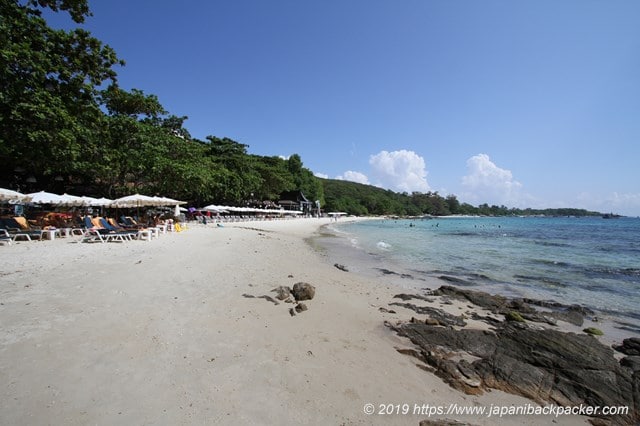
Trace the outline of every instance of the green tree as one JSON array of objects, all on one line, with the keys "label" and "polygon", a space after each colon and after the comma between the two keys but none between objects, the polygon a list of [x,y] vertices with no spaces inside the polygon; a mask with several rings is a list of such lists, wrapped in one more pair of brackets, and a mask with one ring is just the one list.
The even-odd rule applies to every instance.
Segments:
[{"label": "green tree", "polygon": [[293,188],[301,190],[310,201],[315,202],[316,200],[320,201],[321,205],[324,204],[324,189],[321,182],[313,174],[310,170],[304,167],[301,157],[297,154],[292,154],[287,161],[287,166],[293,180],[295,187]]},{"label": "green tree", "polygon": [[255,195],[261,187],[262,183],[262,178],[255,167],[253,158],[247,154],[248,145],[246,145],[228,138],[220,138],[213,136],[207,136],[206,138],[209,144],[209,155],[215,167],[226,170],[225,172],[221,172],[222,180],[219,193],[215,201],[236,204],[246,203],[250,198],[252,193]]},{"label": "green tree", "polygon": [[275,156],[269,157],[257,156],[253,156],[255,170],[260,175],[262,183],[255,194],[255,198],[261,200],[268,200],[277,201],[281,193],[287,191],[294,190],[295,188],[293,177],[289,171],[287,161]]},{"label": "green tree", "polygon": [[49,27],[41,16],[41,9],[47,7],[55,11],[67,11],[76,22],[80,22],[89,14],[87,2],[82,0],[30,1],[23,4],[15,0],[0,0],[0,161],[8,166],[5,171],[19,167],[29,173],[41,177],[56,174],[72,174],[84,151],[85,146],[98,143],[92,135],[100,133],[101,114],[98,98],[98,87],[108,80],[115,81],[116,75],[113,66],[123,63],[109,46],[104,45],[85,30],[77,29],[71,31],[55,30]]},{"label": "green tree", "polygon": [[451,214],[460,214],[460,203],[455,195],[451,194],[446,197],[446,201],[448,209]]}]

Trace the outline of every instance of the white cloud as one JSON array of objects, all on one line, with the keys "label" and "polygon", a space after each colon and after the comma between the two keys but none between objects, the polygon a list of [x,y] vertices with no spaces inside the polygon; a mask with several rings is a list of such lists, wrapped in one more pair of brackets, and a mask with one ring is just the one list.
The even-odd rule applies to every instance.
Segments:
[{"label": "white cloud", "polygon": [[606,195],[595,195],[587,192],[584,192],[578,195],[577,200],[579,206],[586,209],[599,211],[603,213],[607,213],[611,212],[629,216],[640,216],[640,193],[620,193],[616,192]]},{"label": "white cloud", "polygon": [[468,159],[467,164],[468,174],[462,178],[462,184],[466,191],[463,195],[464,198],[472,203],[505,204],[509,206],[518,206],[525,196],[520,191],[523,185],[514,179],[511,171],[506,169],[501,168],[491,161],[490,157],[486,154],[478,154]]},{"label": "white cloud", "polygon": [[369,184],[369,181],[367,176],[362,173],[354,171],[346,171],[342,175],[336,176],[336,179],[350,181],[365,184]]},{"label": "white cloud", "polygon": [[370,157],[369,162],[372,169],[372,174],[378,182],[377,186],[403,192],[414,192],[412,191],[427,192],[430,188],[426,179],[427,173],[424,159],[412,151],[400,150],[391,152],[383,151]]},{"label": "white cloud", "polygon": [[316,172],[315,174],[314,172],[314,176],[325,179],[328,179],[328,175],[323,173]]}]

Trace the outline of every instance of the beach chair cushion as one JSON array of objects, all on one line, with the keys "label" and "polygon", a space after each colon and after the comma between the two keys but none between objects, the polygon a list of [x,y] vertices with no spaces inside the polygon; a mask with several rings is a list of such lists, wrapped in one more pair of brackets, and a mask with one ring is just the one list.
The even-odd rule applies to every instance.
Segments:
[{"label": "beach chair cushion", "polygon": [[30,227],[26,219],[26,218],[20,216],[16,216],[12,219],[19,225],[22,230],[28,230]]}]

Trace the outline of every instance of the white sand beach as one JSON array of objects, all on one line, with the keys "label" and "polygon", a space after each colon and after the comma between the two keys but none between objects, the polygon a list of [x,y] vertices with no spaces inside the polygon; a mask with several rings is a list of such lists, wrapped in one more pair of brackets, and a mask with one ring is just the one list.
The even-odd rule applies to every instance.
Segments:
[{"label": "white sand beach", "polygon": [[[414,413],[416,406],[477,406],[534,404],[528,400],[496,391],[477,396],[464,395],[415,365],[418,361],[395,350],[412,346],[385,327],[383,322],[411,318],[411,311],[395,306],[396,314],[380,312],[399,291],[380,278],[376,280],[336,269],[327,258],[304,241],[330,219],[297,219],[226,224],[223,228],[194,226],[181,233],[168,233],[153,241],[81,244],[68,238],[3,246],[0,268],[0,423],[8,425],[131,425],[164,424],[178,425],[205,424],[416,425],[428,415]],[[298,282],[308,282],[317,288],[314,299],[306,302],[308,310],[292,317],[288,311],[294,305],[258,298],[280,285],[292,286]],[[550,424],[552,417],[514,416],[501,419],[451,414],[431,417],[455,419],[477,425],[506,424]],[[401,414],[365,414],[365,404],[373,404],[376,413],[382,404],[393,404]],[[586,424],[585,418],[563,415],[560,424]],[[409,404],[409,413],[402,414],[403,404]]]}]

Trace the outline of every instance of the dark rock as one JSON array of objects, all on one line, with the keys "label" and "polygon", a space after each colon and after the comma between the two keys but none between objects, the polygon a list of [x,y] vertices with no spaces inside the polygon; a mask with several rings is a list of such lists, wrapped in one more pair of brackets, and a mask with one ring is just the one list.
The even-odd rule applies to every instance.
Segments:
[{"label": "dark rock", "polygon": [[434,302],[434,299],[426,297],[421,295],[415,294],[405,294],[404,293],[400,294],[394,295],[394,298],[398,298],[404,301],[410,300],[414,299],[421,300],[431,303]]},{"label": "dark rock", "polygon": [[545,314],[537,312],[533,313],[526,313],[520,312],[521,317],[529,321],[542,323],[546,323],[550,325],[557,325],[557,320],[552,316]]},{"label": "dark rock", "polygon": [[294,308],[290,308],[289,311],[290,316],[292,316],[292,317],[296,315],[296,312]]},{"label": "dark rock", "polygon": [[[458,330],[417,323],[406,323],[393,328],[399,335],[407,337],[417,346],[429,365],[436,369],[436,375],[455,388],[473,394],[492,388],[527,397],[541,404],[551,403],[563,406],[584,404],[590,406],[629,406],[629,416],[615,417],[619,424],[635,424],[640,418],[638,403],[640,374],[634,374],[630,366],[638,365],[634,359],[625,361],[625,368],[613,357],[613,350],[592,337],[584,334],[564,333],[556,330],[535,328],[523,323],[504,322],[497,326],[495,332],[467,329]],[[471,363],[461,360],[455,362],[454,354],[470,354],[479,358]]]},{"label": "dark rock", "polygon": [[471,365],[467,361],[463,359],[457,363],[457,367],[459,372],[465,377],[461,379],[465,384],[474,388],[478,388],[482,385],[482,380]]},{"label": "dark rock", "polygon": [[401,303],[396,302],[388,304],[390,305],[403,307],[414,311],[419,314],[429,315],[433,319],[437,320],[441,325],[450,326],[465,326],[466,323],[461,316],[456,316],[448,313],[443,310],[437,308],[421,306],[417,306],[413,304],[407,303]]},{"label": "dark rock", "polygon": [[303,282],[295,283],[292,290],[293,297],[298,301],[310,300],[314,298],[315,292],[315,287],[310,284]]},{"label": "dark rock", "polygon": [[565,321],[577,326],[583,326],[585,316],[591,317],[595,315],[595,312],[588,308],[578,305],[568,305],[552,301],[544,301],[525,298],[523,301],[531,305],[552,309],[552,312],[546,313],[550,316],[558,320]]},{"label": "dark rock", "polygon": [[380,312],[387,313],[396,314],[396,311],[387,309],[383,307],[380,307],[379,310]]},{"label": "dark rock", "polygon": [[337,264],[334,264],[335,267],[340,270],[347,272],[349,272],[349,271],[344,265],[336,263]]},{"label": "dark rock", "polygon": [[280,287],[275,288],[271,291],[276,293],[276,298],[280,300],[284,300],[288,298],[290,296],[291,290],[288,286],[278,286]]},{"label": "dark rock", "polygon": [[624,367],[630,368],[633,372],[639,372],[640,370],[640,356],[629,356],[625,357],[620,360],[620,365]]},{"label": "dark rock", "polygon": [[241,295],[246,298],[262,298],[267,300],[275,304],[275,305],[279,305],[279,302],[274,299],[268,295],[256,296],[249,294],[244,293],[246,294]]},{"label": "dark rock", "polygon": [[262,298],[275,304],[275,305],[279,305],[279,302],[270,296],[266,295],[261,295],[263,296],[258,296],[258,298]]},{"label": "dark rock", "polygon": [[459,289],[452,286],[442,286],[431,294],[437,296],[447,296],[461,300],[466,300],[476,305],[492,311],[498,312],[502,309],[504,309],[508,302],[508,299],[502,296],[496,295],[491,295],[485,292]]},{"label": "dark rock", "polygon": [[614,349],[627,355],[633,355],[635,356],[640,355],[640,338],[628,338],[623,340],[623,345],[614,345],[613,347]]},{"label": "dark rock", "polygon": [[307,307],[305,303],[299,303],[299,304],[295,306],[295,311],[298,313],[300,313],[309,309]]},{"label": "dark rock", "polygon": [[[500,313],[505,315],[512,311],[516,311],[524,318],[530,321],[545,323],[552,325],[556,325],[557,320],[562,320],[578,326],[582,326],[585,315],[591,315],[594,313],[590,309],[576,305],[565,305],[555,302],[541,301],[537,301],[533,299],[515,299],[511,300],[499,295],[492,295],[485,292],[457,288],[452,286],[441,286],[440,288],[432,292],[432,295],[439,296],[445,296],[467,301],[486,309],[494,313]],[[530,305],[534,305],[554,309],[552,312],[539,312]]]},{"label": "dark rock", "polygon": [[501,323],[502,323],[502,321],[493,317],[487,316],[482,316],[475,312],[473,312],[471,316],[472,319],[480,321],[483,321],[491,325],[497,325]]},{"label": "dark rock", "polygon": [[562,310],[554,311],[549,313],[549,315],[556,319],[564,321],[577,326],[582,326],[584,322],[584,313],[585,308],[572,306]]}]

